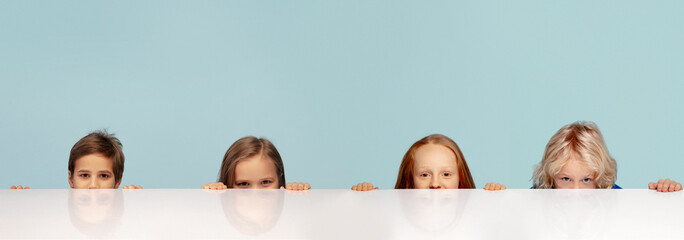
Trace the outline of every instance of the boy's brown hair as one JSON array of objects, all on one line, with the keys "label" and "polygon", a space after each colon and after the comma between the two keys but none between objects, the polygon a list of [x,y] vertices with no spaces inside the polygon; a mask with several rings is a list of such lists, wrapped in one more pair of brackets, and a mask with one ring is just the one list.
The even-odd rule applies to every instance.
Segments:
[{"label": "boy's brown hair", "polygon": [[449,148],[454,153],[458,169],[459,183],[458,189],[464,188],[469,189],[475,188],[475,185],[464,157],[459,147],[452,139],[440,134],[432,134],[421,139],[413,144],[409,149],[403,158],[399,171],[395,189],[411,189],[415,188],[413,180],[413,171],[415,160],[414,155],[418,148],[427,144],[437,144]]},{"label": "boy's brown hair", "polygon": [[122,151],[122,145],[119,139],[106,131],[94,131],[82,138],[72,147],[69,158],[68,167],[69,173],[74,173],[75,161],[84,156],[92,154],[100,154],[112,160],[112,167],[116,184],[121,181],[124,168],[125,157]]},{"label": "boy's brown hair", "polygon": [[240,160],[252,157],[260,154],[272,160],[275,166],[278,180],[278,187],[284,187],[285,185],[284,166],[280,155],[274,145],[268,140],[264,138],[259,138],[252,136],[248,136],[240,139],[233,143],[225,153],[219,174],[219,181],[225,184],[229,188],[233,188],[235,181],[235,169]]}]

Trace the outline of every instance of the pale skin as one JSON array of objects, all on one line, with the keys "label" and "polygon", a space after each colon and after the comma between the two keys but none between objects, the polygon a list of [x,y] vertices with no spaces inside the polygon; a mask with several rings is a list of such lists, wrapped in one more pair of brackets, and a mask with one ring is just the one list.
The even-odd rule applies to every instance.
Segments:
[{"label": "pale skin", "polygon": [[[415,189],[457,189],[459,185],[459,178],[456,157],[450,149],[442,145],[436,144],[427,144],[416,149],[414,156],[414,167],[412,176]],[[352,190],[359,191],[367,191],[377,189],[372,183],[365,182],[352,186]],[[499,184],[499,188],[505,189],[505,186]],[[489,183],[489,185],[494,183]]]},{"label": "pale skin", "polygon": [[[266,156],[261,154],[240,160],[235,167],[235,182],[231,184],[233,188],[240,189],[278,189],[280,185],[276,168],[272,160]],[[280,188],[281,189],[299,191],[311,189],[310,184],[305,182],[291,182]],[[229,187],[220,181],[203,185],[201,189],[219,190],[226,189]]]},{"label": "pale skin", "polygon": [[506,186],[502,184],[494,183],[487,183],[483,189],[485,190],[494,191],[501,190],[505,190],[506,188]]},{"label": "pale skin", "polygon": [[593,189],[598,188],[594,178],[594,172],[585,164],[577,160],[570,160],[565,166],[561,168],[560,172],[554,177],[553,182],[554,188],[559,189]]},{"label": "pale skin", "polygon": [[[554,188],[559,189],[593,189],[597,188],[594,177],[594,172],[585,164],[576,159],[571,159],[554,178]],[[652,182],[648,184],[649,189],[658,191],[659,192],[673,192],[682,190],[682,186],[680,183],[667,179],[660,179],[657,183]]]},{"label": "pale skin", "polygon": [[414,188],[419,189],[457,189],[459,185],[458,166],[457,167],[456,157],[450,149],[444,146],[435,144],[426,144],[416,150],[414,157],[414,163],[413,176]]},{"label": "pale skin", "polygon": [[[598,187],[595,181],[595,174],[592,169],[587,166],[586,164],[576,159],[570,159],[566,165],[562,167],[559,173],[554,178],[553,188],[558,189],[596,189]],[[680,183],[667,179],[661,179],[655,183],[653,182],[649,183],[649,189],[658,191],[659,192],[673,192],[682,190],[682,186]],[[488,189],[491,190],[505,190],[505,185],[503,189]]]},{"label": "pale skin", "polygon": [[[122,181],[115,181],[112,160],[100,154],[89,154],[77,159],[74,165],[74,172],[68,172],[68,181],[71,188],[78,189],[117,189]],[[124,186],[123,189],[142,189],[142,186],[131,185],[129,186]],[[28,187],[24,187],[20,186],[12,186],[11,189],[31,189]]]},{"label": "pale skin", "polygon": [[655,190],[659,192],[673,192],[680,191],[683,189],[682,184],[674,181],[669,179],[661,179],[657,182],[650,182],[648,185],[650,190]]}]

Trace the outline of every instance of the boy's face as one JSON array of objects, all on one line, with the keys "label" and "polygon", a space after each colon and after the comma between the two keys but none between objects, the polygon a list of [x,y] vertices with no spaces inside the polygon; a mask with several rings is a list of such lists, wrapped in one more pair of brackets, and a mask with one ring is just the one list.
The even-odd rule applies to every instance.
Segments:
[{"label": "boy's face", "polygon": [[272,160],[260,154],[252,157],[240,160],[235,168],[235,181],[232,188],[251,189],[279,189],[278,177],[276,171],[275,165]]},{"label": "boy's face", "polygon": [[565,166],[561,168],[560,172],[555,176],[554,181],[554,188],[559,189],[593,189],[597,188],[597,186],[594,177],[594,171],[585,164],[579,160],[571,158]]},{"label": "boy's face", "polygon": [[77,159],[74,165],[74,172],[69,172],[69,183],[71,188],[82,189],[118,188],[120,181],[116,183],[113,170],[113,164],[112,160],[100,154],[90,154]]},{"label": "boy's face", "polygon": [[444,146],[436,144],[426,144],[426,145],[419,147],[414,154],[414,165],[413,174],[414,188],[419,189],[441,189],[454,189],[458,188],[459,184],[458,167],[456,161],[456,157],[450,149]]}]

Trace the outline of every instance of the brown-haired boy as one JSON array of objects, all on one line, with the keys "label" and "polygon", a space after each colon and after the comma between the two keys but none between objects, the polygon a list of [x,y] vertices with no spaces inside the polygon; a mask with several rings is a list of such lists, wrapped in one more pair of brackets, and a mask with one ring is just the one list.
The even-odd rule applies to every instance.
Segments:
[{"label": "brown-haired boy", "polygon": [[[116,189],[120,185],[124,168],[124,162],[125,158],[122,149],[122,144],[115,136],[104,131],[95,131],[80,139],[71,149],[68,165],[68,181],[71,188],[80,189],[92,189],[109,188]],[[130,185],[122,187],[125,189],[141,189],[141,186]],[[11,189],[29,189],[29,187],[24,187],[20,186],[12,186]]]}]

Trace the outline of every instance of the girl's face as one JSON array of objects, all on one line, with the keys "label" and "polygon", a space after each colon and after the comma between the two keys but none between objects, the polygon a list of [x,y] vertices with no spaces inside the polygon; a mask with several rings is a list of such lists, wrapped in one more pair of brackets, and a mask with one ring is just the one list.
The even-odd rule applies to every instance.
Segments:
[{"label": "girl's face", "polygon": [[456,161],[456,157],[450,149],[444,146],[436,144],[426,144],[426,145],[419,147],[414,154],[414,169],[413,174],[414,188],[419,189],[454,189],[458,188],[459,184],[458,167]]},{"label": "girl's face", "polygon": [[77,159],[74,165],[74,172],[69,174],[69,183],[71,188],[80,189],[85,189],[118,188],[120,182],[115,182],[115,179],[113,169],[113,164],[112,160],[100,154],[90,154]]},{"label": "girl's face", "polygon": [[260,154],[252,157],[243,159],[239,161],[235,168],[235,181],[233,184],[233,188],[249,189],[278,189],[279,187],[278,178],[275,165],[272,160]]},{"label": "girl's face", "polygon": [[554,188],[559,189],[593,189],[597,188],[597,186],[594,177],[594,172],[584,163],[576,159],[570,159],[566,165],[562,167],[559,173],[555,176],[554,181]]}]

